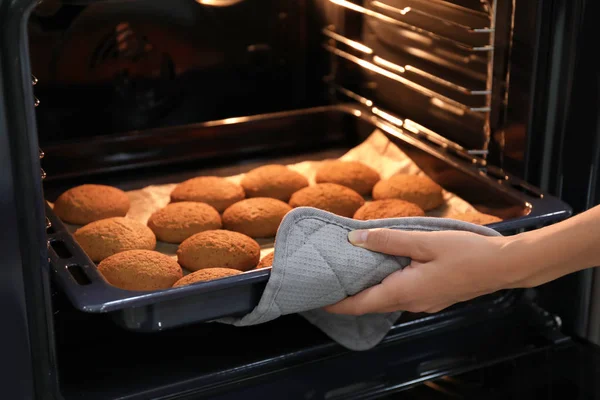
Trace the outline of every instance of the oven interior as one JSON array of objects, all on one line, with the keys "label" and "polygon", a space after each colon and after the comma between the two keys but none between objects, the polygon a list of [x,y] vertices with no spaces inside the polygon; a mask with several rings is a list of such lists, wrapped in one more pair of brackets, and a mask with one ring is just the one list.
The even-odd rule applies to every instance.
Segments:
[{"label": "oven interior", "polygon": [[[168,3],[155,0],[113,1],[45,0],[33,8],[28,24],[29,48],[45,199],[52,202],[63,190],[80,183],[106,183],[128,190],[159,183],[176,182],[201,174],[232,176],[262,164],[337,157],[372,133],[373,126],[386,130],[395,141],[432,179],[474,204],[481,211],[514,221],[503,229],[508,234],[568,216],[569,209],[502,167],[526,163],[527,131],[522,125],[508,124],[507,116],[518,113],[519,99],[510,101],[511,60],[515,2],[498,0],[386,0],[382,1],[312,0],[175,0]],[[111,322],[130,328],[140,308],[125,313],[91,314],[76,310],[59,286],[52,289],[60,384],[73,399],[84,385],[95,388],[100,399],[104,381],[123,391],[129,381],[131,393],[121,393],[122,398],[136,398],[134,391],[157,390],[156,395],[166,395],[170,383],[160,377],[164,364],[176,363],[165,353],[166,343],[179,340],[199,343],[179,372],[178,390],[206,384],[216,393],[221,389],[209,383],[223,367],[229,371],[215,380],[224,384],[247,374],[265,379],[290,365],[320,358],[343,362],[345,353],[298,317],[287,317],[264,326],[235,330],[210,324],[194,324],[158,333],[129,332]],[[521,292],[498,293],[433,316],[405,314],[392,332],[390,342],[414,340],[428,343],[426,332],[460,329],[467,314],[471,323],[492,318],[499,329],[505,319],[516,318],[525,330],[508,328],[507,352],[516,352],[562,340],[546,333],[557,330],[556,320],[538,309],[533,318]],[[428,354],[424,349],[420,356],[441,362],[439,369],[423,367],[424,359],[407,360],[402,379],[423,379],[474,360],[457,359],[448,354]],[[242,334],[257,345],[243,357],[228,354],[228,342]],[[142,361],[153,384],[134,378],[128,355]],[[304,339],[291,342],[275,338],[276,332],[300,331]],[[153,361],[145,352],[147,347],[158,347],[165,363]],[[94,376],[83,376],[83,366],[96,359]],[[208,360],[201,374],[192,367],[197,359]],[[534,342],[524,344],[520,338],[536,330]],[[263,368],[260,364],[279,356],[279,362]],[[49,237],[56,230],[47,221]],[[412,375],[420,364],[421,378]],[[110,340],[123,343],[111,348]]]},{"label": "oven interior", "polygon": [[501,130],[508,85],[512,5],[504,1],[442,1],[398,0],[354,2],[344,0],[288,1],[243,1],[227,3],[181,0],[169,5],[154,0],[118,2],[49,1],[35,7],[29,22],[29,42],[32,71],[36,77],[36,96],[45,105],[36,112],[42,146],[105,135],[290,110],[331,103],[358,101],[391,123],[422,136],[464,149],[473,155],[486,155],[496,132]]}]

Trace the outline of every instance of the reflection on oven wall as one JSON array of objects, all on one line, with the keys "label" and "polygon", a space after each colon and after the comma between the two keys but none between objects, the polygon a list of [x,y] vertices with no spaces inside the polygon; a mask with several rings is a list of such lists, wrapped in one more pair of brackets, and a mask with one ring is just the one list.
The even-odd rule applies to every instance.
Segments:
[{"label": "reflection on oven wall", "polygon": [[38,97],[43,98],[46,108],[37,114],[41,143],[164,126],[168,126],[297,108],[305,106],[304,61],[305,42],[304,23],[306,14],[305,2],[247,0],[228,7],[212,7],[185,0],[165,3],[153,0],[127,2],[100,2],[88,6],[65,4],[56,9],[42,7],[40,12],[34,12],[29,24],[31,64],[39,79]]}]

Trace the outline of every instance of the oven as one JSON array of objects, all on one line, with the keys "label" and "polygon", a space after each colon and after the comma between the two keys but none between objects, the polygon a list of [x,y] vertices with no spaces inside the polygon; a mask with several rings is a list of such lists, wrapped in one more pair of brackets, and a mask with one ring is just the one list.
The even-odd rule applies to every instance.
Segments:
[{"label": "oven", "polygon": [[227,284],[201,285],[145,296],[111,290],[49,205],[62,191],[82,183],[104,183],[128,190],[181,181],[199,175],[232,176],[269,163],[285,164],[339,157],[377,130],[436,182],[484,212],[503,218],[494,228],[508,235],[554,223],[594,205],[597,199],[598,73],[587,49],[593,47],[595,6],[586,1],[446,0],[175,0],[167,3],[155,0],[0,0],[0,191],[2,298],[0,309],[4,318],[2,399],[223,399],[249,397],[315,399],[413,398],[597,398],[598,318],[600,295],[594,271],[581,272],[536,289],[500,292],[430,315],[404,313],[381,343],[369,351],[354,352],[344,349],[298,315],[289,315],[258,326],[241,328],[209,322],[217,318],[248,313],[255,306],[269,277],[269,270],[255,271]]}]

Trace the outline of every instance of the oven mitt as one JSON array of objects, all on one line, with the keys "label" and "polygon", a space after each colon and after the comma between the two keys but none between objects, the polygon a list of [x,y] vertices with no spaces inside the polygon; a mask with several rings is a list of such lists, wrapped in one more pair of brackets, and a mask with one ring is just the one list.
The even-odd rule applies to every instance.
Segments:
[{"label": "oven mitt", "polygon": [[347,236],[350,231],[358,229],[387,228],[414,231],[462,230],[488,236],[501,236],[498,232],[488,228],[464,222],[447,219],[422,217],[364,221],[353,220],[312,208],[296,208],[287,214],[280,226],[276,237],[274,261],[269,281],[259,303],[252,312],[241,318],[227,318],[219,321],[240,326],[246,326],[267,322],[285,314],[299,313],[337,342],[351,350],[367,350],[378,344],[385,336],[402,312],[356,316],[338,315],[327,313],[320,308],[340,301],[380,282],[390,274],[410,264],[410,258],[386,255],[357,247],[348,242]]}]

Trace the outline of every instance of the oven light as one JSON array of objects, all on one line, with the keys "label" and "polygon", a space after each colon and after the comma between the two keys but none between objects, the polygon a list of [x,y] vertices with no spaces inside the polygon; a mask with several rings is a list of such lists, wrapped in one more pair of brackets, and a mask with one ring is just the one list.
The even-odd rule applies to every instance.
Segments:
[{"label": "oven light", "polygon": [[235,117],[233,118],[227,118],[222,120],[221,122],[224,124],[232,124],[244,122],[249,119],[246,117]]},{"label": "oven light", "polygon": [[196,0],[197,3],[204,5],[216,7],[226,7],[234,5],[240,3],[245,0]]}]

